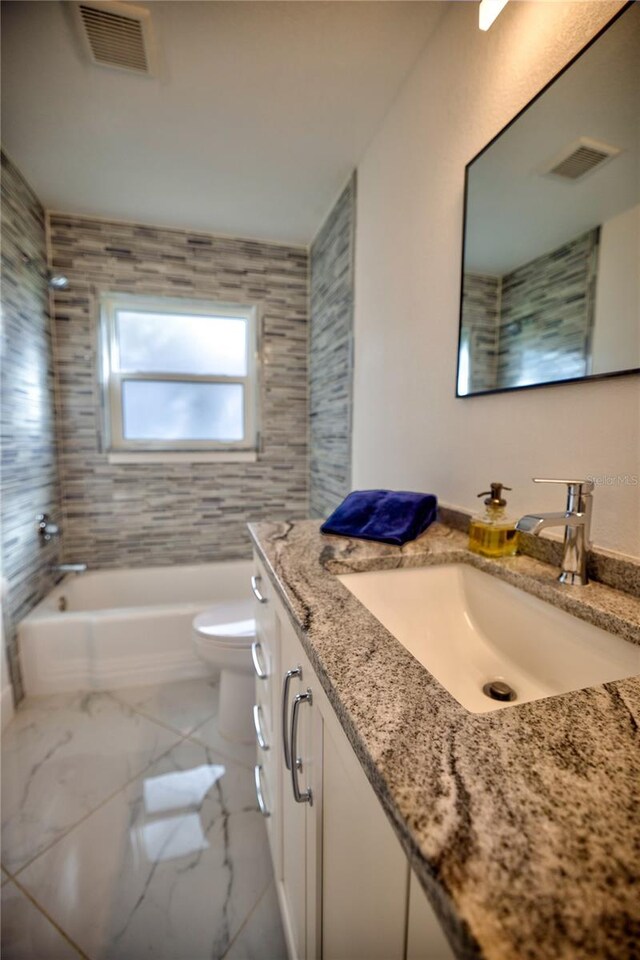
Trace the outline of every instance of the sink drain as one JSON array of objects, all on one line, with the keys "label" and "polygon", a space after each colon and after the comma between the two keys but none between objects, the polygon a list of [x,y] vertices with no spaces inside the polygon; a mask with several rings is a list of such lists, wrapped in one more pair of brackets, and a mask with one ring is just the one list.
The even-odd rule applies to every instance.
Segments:
[{"label": "sink drain", "polygon": [[515,691],[506,681],[497,680],[486,683],[483,687],[483,693],[490,698],[497,701],[507,702],[515,700],[518,697]]}]

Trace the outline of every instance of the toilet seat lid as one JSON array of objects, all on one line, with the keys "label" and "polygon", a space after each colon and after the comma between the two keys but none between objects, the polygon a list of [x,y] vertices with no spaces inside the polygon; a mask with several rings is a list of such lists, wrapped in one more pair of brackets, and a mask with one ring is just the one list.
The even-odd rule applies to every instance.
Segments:
[{"label": "toilet seat lid", "polygon": [[248,599],[240,601],[227,601],[216,604],[196,616],[193,621],[193,628],[203,639],[210,639],[219,645],[238,647],[250,646],[255,637],[256,627],[252,601]]}]

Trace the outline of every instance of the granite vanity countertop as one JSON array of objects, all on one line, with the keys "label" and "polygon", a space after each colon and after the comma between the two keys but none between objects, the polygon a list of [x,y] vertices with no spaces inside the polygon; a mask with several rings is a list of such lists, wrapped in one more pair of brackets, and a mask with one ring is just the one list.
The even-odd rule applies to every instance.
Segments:
[{"label": "granite vanity countertop", "polygon": [[580,960],[587,958],[626,960],[640,957],[640,676],[481,715],[468,713],[335,577],[336,573],[453,562],[471,563],[633,642],[640,643],[640,599],[594,582],[583,588],[568,588],[555,583],[556,569],[527,556],[488,561],[466,550],[466,536],[439,523],[404,548],[319,534],[319,522],[259,523],[250,527],[257,550],[284,601],[310,661],[459,956],[503,960]]}]

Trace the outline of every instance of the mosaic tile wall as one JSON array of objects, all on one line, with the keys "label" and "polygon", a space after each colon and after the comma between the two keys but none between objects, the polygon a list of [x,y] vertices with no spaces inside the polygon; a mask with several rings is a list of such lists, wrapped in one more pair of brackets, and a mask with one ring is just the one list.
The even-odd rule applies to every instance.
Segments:
[{"label": "mosaic tile wall", "polygon": [[598,227],[500,278],[494,278],[465,274],[463,300],[463,331],[468,330],[472,359],[470,380],[472,392],[502,387],[583,376],[589,372],[591,354],[599,232]]},{"label": "mosaic tile wall", "polygon": [[310,513],[312,517],[326,517],[351,489],[351,423],[353,348],[353,286],[356,177],[354,173],[313,243],[310,255],[310,292],[309,396],[310,430]]},{"label": "mosaic tile wall", "polygon": [[51,588],[54,583],[50,566],[58,561],[58,541],[41,546],[35,520],[36,514],[47,511],[54,522],[60,520],[60,502],[56,463],[52,350],[46,265],[44,212],[37,198],[13,164],[2,153],[2,367],[1,374],[2,520],[2,572],[7,584],[7,595],[2,601],[9,666],[16,699],[21,699],[22,691],[14,626]]},{"label": "mosaic tile wall", "polygon": [[462,332],[468,343],[469,355],[472,360],[469,367],[468,392],[472,393],[495,389],[497,381],[498,347],[498,303],[500,278],[473,274],[465,274],[463,288]]},{"label": "mosaic tile wall", "polygon": [[499,340],[498,382],[501,386],[583,376],[589,372],[594,309],[595,275],[599,229],[594,229],[502,278]]},{"label": "mosaic tile wall", "polygon": [[[307,253],[304,249],[186,232],[55,215],[50,220],[53,264],[70,277],[69,290],[55,295],[55,337],[59,411],[59,435],[65,560],[106,567],[202,562],[251,556],[246,522],[266,518],[300,518],[308,515],[307,443]],[[149,463],[111,464],[101,446],[101,420],[96,366],[97,334],[97,295],[106,290],[141,294],[194,297],[260,305],[262,320],[262,450],[256,463]]]}]

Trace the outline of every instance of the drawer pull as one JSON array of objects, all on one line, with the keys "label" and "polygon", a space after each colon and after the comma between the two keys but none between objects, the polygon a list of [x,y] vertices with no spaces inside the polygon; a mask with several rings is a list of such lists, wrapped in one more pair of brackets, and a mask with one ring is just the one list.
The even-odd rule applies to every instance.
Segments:
[{"label": "drawer pull", "polygon": [[298,782],[298,773],[303,767],[303,762],[302,758],[298,756],[297,745],[298,721],[299,708],[302,703],[307,703],[311,706],[313,701],[311,690],[307,689],[305,693],[298,694],[295,698],[293,704],[291,728],[291,754],[292,764],[291,769],[293,793],[296,802],[313,804],[313,800],[311,788],[308,788],[305,792],[300,790]]},{"label": "drawer pull", "polygon": [[251,575],[251,586],[253,593],[255,597],[259,603],[268,603],[268,598],[262,595],[260,591],[258,586],[262,579],[260,575]]},{"label": "drawer pull", "polygon": [[266,669],[261,661],[262,644],[257,640],[252,642],[251,648],[251,652],[254,669],[257,677],[262,680],[267,680],[268,674]]},{"label": "drawer pull", "polygon": [[297,677],[302,678],[302,672],[299,666],[289,670],[285,675],[283,686],[282,699],[282,732],[284,759],[287,770],[291,770],[291,763],[290,750],[287,736],[288,724],[288,708],[289,686],[292,678]]},{"label": "drawer pull", "polygon": [[262,765],[257,764],[254,769],[254,775],[256,794],[258,804],[261,814],[267,819],[271,814],[266,804],[264,797],[262,786]]},{"label": "drawer pull", "polygon": [[270,747],[265,738],[264,735],[262,723],[262,709],[260,705],[257,704],[253,706],[253,719],[257,742],[260,748],[264,751],[268,751]]}]

